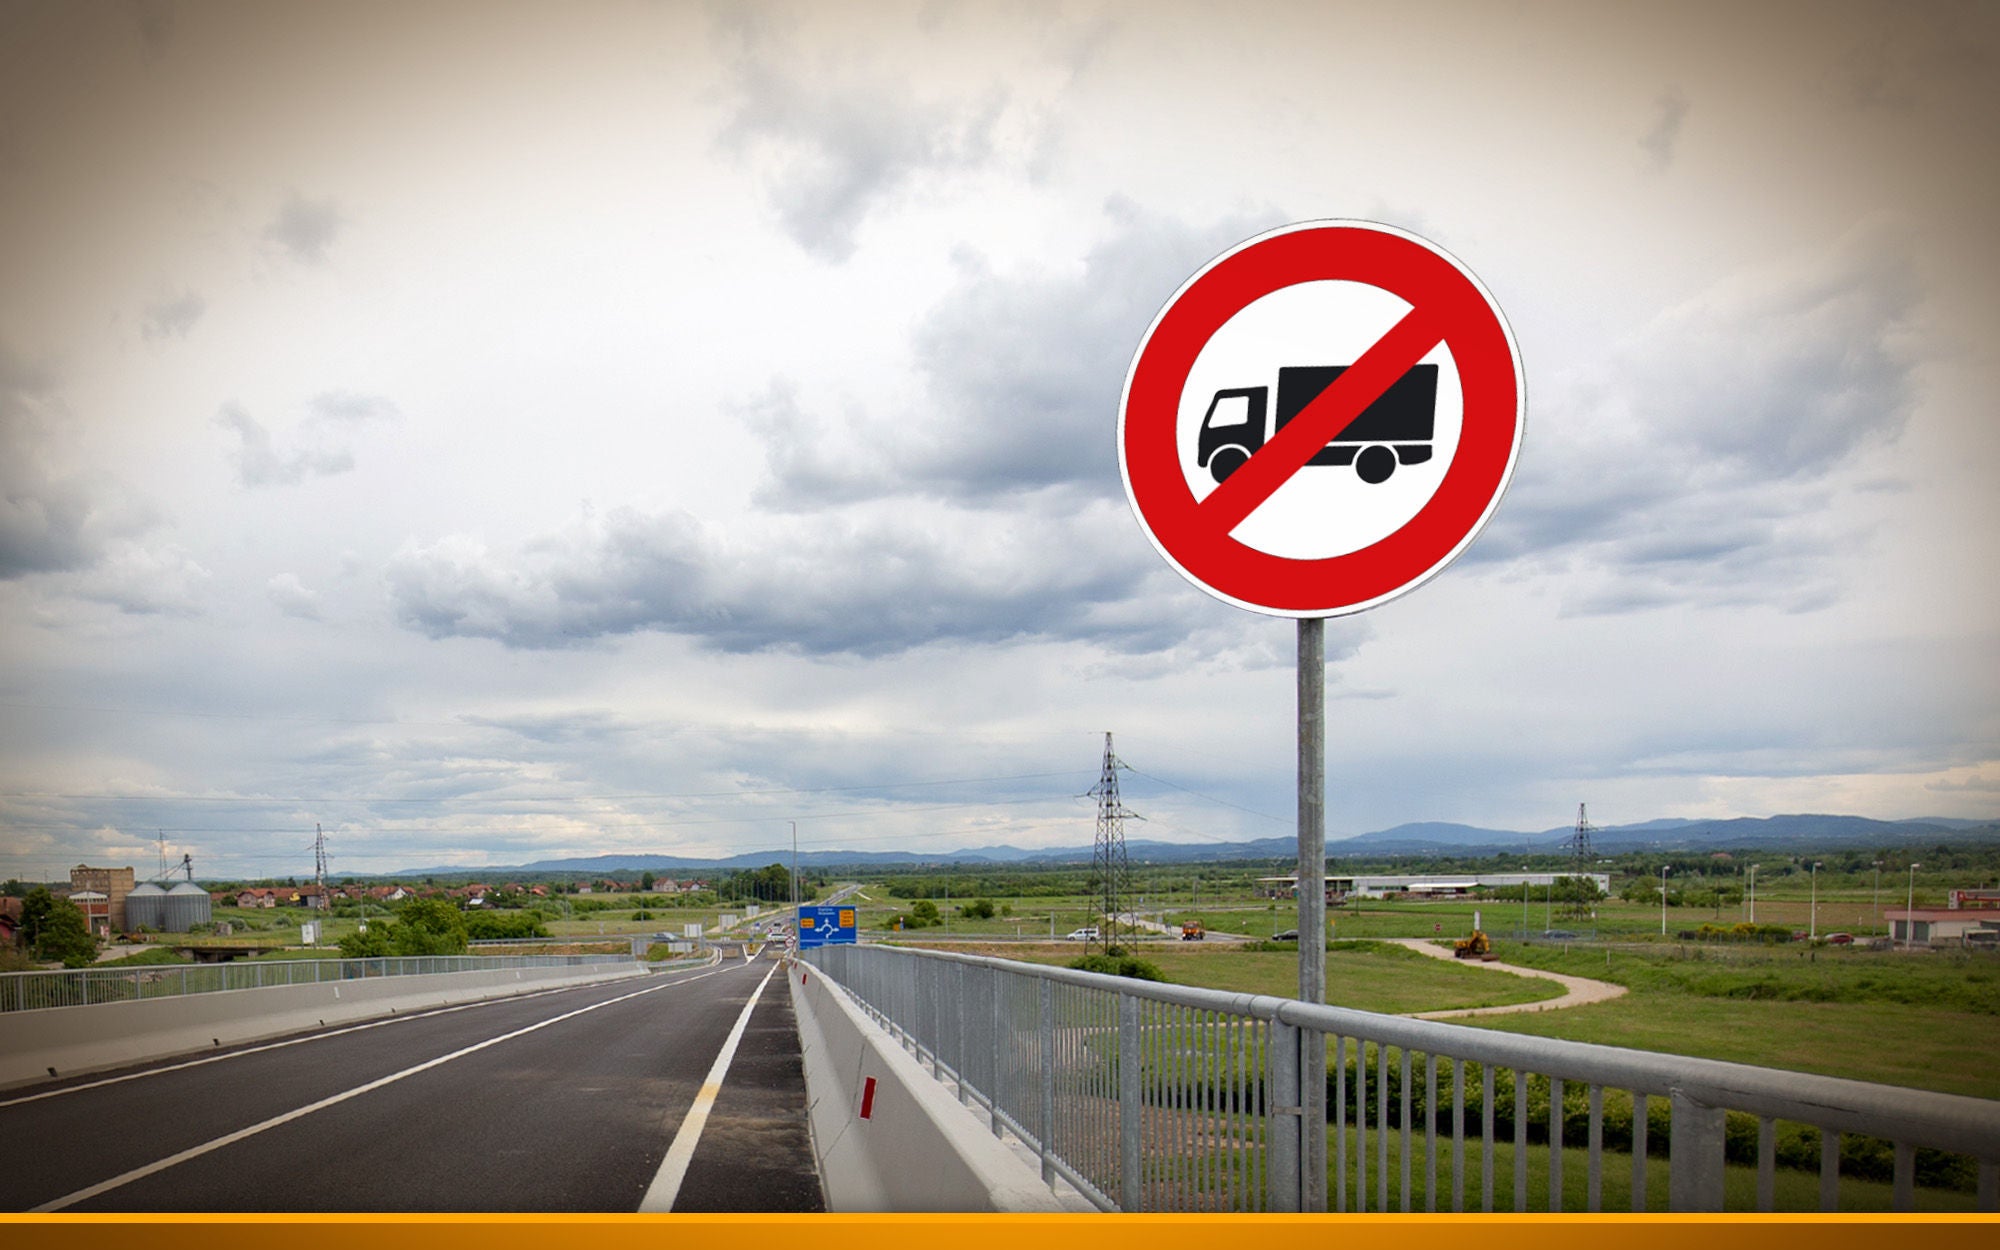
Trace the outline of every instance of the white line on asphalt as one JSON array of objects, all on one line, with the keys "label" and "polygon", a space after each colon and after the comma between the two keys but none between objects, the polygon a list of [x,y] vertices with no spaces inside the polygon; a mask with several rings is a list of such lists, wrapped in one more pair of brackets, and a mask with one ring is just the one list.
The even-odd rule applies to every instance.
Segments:
[{"label": "white line on asphalt", "polygon": [[134,1169],[31,1209],[31,1214],[60,1211],[101,1194],[319,1111],[484,1049],[606,1007],[719,973],[714,972],[654,986],[566,1013],[475,1044],[328,1097]]},{"label": "white line on asphalt", "polygon": [[[409,1014],[398,1015],[354,1025],[230,1051],[224,1053],[100,1079],[0,1101],[0,1109],[64,1095],[145,1078],[382,1027],[422,1020],[482,1007],[521,1003],[552,994],[587,988],[587,984],[545,988],[518,995],[483,1000]],[[685,981],[699,978],[681,978]]]},{"label": "white line on asphalt", "polygon": [[684,1119],[638,1209],[642,1212],[667,1212],[671,1211],[705,1125],[759,997],[776,970],[775,965],[753,991],[728,1035],[693,1104]]}]

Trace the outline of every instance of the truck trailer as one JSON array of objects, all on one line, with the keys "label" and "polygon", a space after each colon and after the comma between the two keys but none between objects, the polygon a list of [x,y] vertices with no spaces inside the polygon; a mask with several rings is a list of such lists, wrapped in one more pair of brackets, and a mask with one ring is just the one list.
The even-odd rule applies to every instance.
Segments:
[{"label": "truck trailer", "polygon": [[[1371,486],[1388,480],[1399,465],[1423,464],[1432,458],[1438,365],[1419,364],[1408,370],[1311,458],[1309,465],[1353,465],[1358,476]],[[1271,387],[1261,386],[1216,391],[1202,421],[1198,442],[1198,462],[1219,484],[1339,377],[1347,365],[1280,367],[1275,411],[1269,403]]]}]

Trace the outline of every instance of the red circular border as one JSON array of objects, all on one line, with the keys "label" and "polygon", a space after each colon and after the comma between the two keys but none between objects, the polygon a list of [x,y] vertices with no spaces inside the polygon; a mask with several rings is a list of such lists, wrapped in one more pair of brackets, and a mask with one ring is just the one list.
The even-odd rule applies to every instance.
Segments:
[{"label": "red circular border", "polygon": [[[1161,312],[1138,349],[1127,380],[1120,416],[1119,456],[1128,496],[1147,535],[1176,568],[1211,594],[1252,610],[1287,616],[1337,615],[1363,610],[1412,589],[1446,566],[1481,528],[1506,487],[1523,431],[1523,391],[1515,346],[1500,312],[1471,275],[1449,256],[1420,239],[1370,223],[1344,222],[1294,225],[1247,241],[1197,273]],[[1458,448],[1434,496],[1415,517],[1389,536],[1357,551],[1320,560],[1273,556],[1237,541],[1201,516],[1180,464],[1176,430],[1181,394],[1198,353],[1231,317],[1255,300],[1290,285],[1320,280],[1349,280],[1379,287],[1425,311],[1440,328],[1462,380],[1464,414]]]}]

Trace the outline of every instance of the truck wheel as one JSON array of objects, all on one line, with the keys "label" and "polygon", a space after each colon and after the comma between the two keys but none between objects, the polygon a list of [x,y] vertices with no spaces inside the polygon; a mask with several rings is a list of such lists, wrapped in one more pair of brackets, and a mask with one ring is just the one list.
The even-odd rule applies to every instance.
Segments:
[{"label": "truck wheel", "polygon": [[1379,484],[1389,479],[1397,466],[1397,456],[1393,449],[1379,445],[1373,445],[1363,449],[1357,456],[1354,462],[1357,474],[1365,482],[1371,485]]},{"label": "truck wheel", "polygon": [[1218,485],[1245,463],[1249,457],[1249,453],[1241,447],[1232,445],[1218,449],[1210,458],[1208,469]]}]

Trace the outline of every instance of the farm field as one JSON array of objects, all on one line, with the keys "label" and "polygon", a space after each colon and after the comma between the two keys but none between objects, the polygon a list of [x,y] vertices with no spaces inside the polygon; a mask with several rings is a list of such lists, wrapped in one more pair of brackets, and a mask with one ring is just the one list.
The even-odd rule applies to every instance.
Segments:
[{"label": "farm field", "polygon": [[[1327,951],[1327,1002],[1344,1007],[1389,1014],[1534,1002],[1559,996],[1562,989],[1552,981],[1506,976],[1434,960],[1401,948],[1371,943],[1341,943]],[[1294,952],[1239,949],[1221,944],[1203,949],[1179,942],[1141,947],[1135,952],[1174,983],[1289,998],[1297,996],[1297,961]],[[958,950],[1062,966],[1081,952],[1045,946],[997,949],[964,945]]]},{"label": "farm field", "polygon": [[1802,951],[1718,950],[1690,946],[1606,951],[1576,946],[1502,944],[1501,956],[1510,962],[1626,984],[1632,992],[1619,999],[1540,1016],[1533,1014],[1468,1021],[1482,1027],[1741,1062],[2000,1100],[2000,1077],[1991,1060],[1994,1034],[2000,1026],[2000,957],[1939,952],[1879,952],[1832,948]]},{"label": "farm field", "polygon": [[[1758,1065],[2000,1100],[2000,1072],[1991,1061],[1992,1039],[2000,1022],[2000,957],[1939,952],[1883,952],[1833,947],[1724,947],[1657,940],[1612,944],[1498,942],[1501,961],[1622,984],[1631,992],[1612,1001],[1552,1011],[1500,1015],[1463,1021],[1479,1027]],[[1363,1010],[1404,1013],[1544,1000],[1559,993],[1553,984],[1440,961],[1366,941],[1348,942],[1346,916],[1328,953],[1328,1001]],[[1294,997],[1296,959],[1291,950],[1246,950],[1238,943],[1169,941],[1136,942],[1130,949],[1176,983],[1242,992]],[[1365,913],[1385,935],[1431,936],[1435,916],[1451,904],[1433,910],[1409,909]],[[1007,943],[978,948],[981,953],[1061,964],[1085,952],[1080,944],[1030,947]],[[927,930],[911,943],[934,944],[943,936]]]}]

